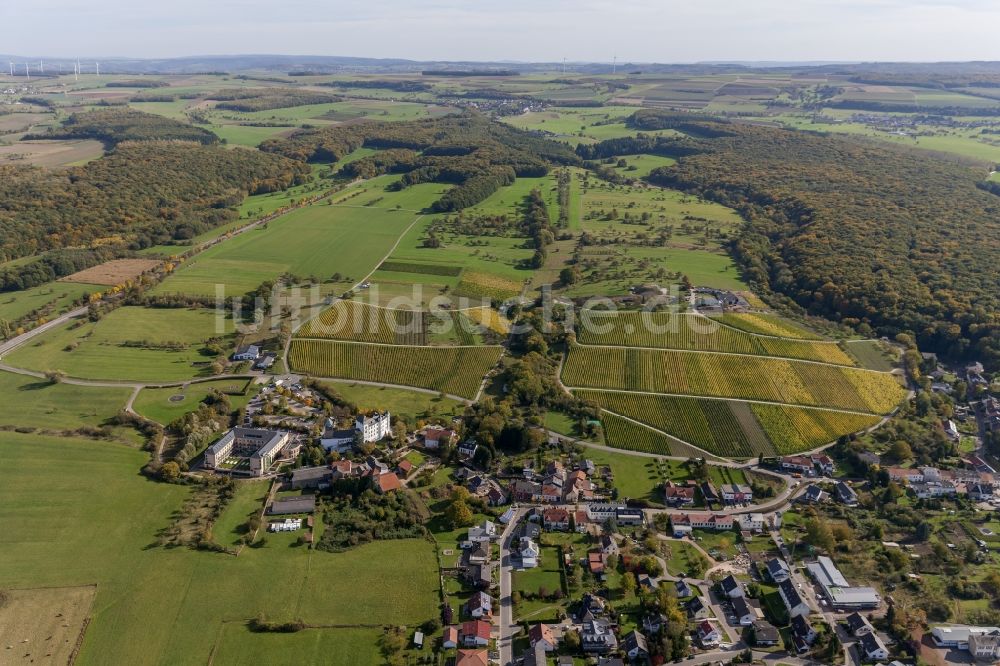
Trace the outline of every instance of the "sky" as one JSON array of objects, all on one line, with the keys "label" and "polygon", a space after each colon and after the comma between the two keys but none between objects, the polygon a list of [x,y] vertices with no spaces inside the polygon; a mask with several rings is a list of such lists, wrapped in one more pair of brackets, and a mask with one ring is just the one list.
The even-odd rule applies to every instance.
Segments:
[{"label": "sky", "polygon": [[162,57],[252,53],[403,58],[418,60],[454,60],[560,62],[606,62],[617,56],[619,62],[778,61],[940,61],[1000,59],[1000,2],[989,0],[168,0],[0,0],[0,52],[25,56],[84,57]]}]

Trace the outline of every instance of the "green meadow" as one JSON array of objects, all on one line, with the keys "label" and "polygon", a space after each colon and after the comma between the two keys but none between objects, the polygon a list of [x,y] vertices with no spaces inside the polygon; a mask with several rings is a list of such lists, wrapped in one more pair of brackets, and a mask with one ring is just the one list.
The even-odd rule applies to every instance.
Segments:
[{"label": "green meadow", "polygon": [[375,268],[405,229],[416,219],[414,213],[369,207],[357,208],[320,203],[294,211],[271,222],[212,247],[181,266],[155,289],[155,293],[178,293],[210,296],[216,294],[216,285],[224,285],[226,295],[241,295],[254,290],[262,283],[288,273],[303,277],[313,276],[324,282],[337,272],[341,275],[340,286],[359,280]]},{"label": "green meadow", "polygon": [[73,430],[82,426],[98,427],[123,408],[131,392],[131,388],[101,388],[63,384],[52,384],[46,380],[0,371],[0,395],[4,395],[4,409],[0,411],[0,426],[28,426],[54,430]]},{"label": "green meadow", "polygon": [[36,287],[20,291],[0,293],[0,318],[12,322],[17,320],[40,308],[48,309],[47,315],[50,319],[63,312],[71,309],[77,299],[95,292],[100,292],[108,288],[105,286],[79,283],[63,282],[52,282]]},{"label": "green meadow", "polygon": [[133,406],[135,411],[150,419],[165,425],[189,412],[196,410],[201,402],[215,390],[228,394],[233,410],[245,406],[253,394],[252,389],[244,395],[237,395],[248,388],[248,380],[235,378],[189,384],[185,386],[172,388],[144,388],[137,397]]},{"label": "green meadow", "polygon": [[45,333],[7,355],[4,360],[11,365],[37,371],[60,370],[76,378],[145,381],[152,382],[182,380],[208,374],[214,356],[201,353],[202,346],[210,339],[222,337],[223,348],[231,344],[232,321],[223,321],[226,334],[216,332],[216,313],[209,309],[149,309],[137,307],[122,307],[111,312],[96,323],[83,320],[77,320]]},{"label": "green meadow", "polygon": [[393,415],[406,418],[414,424],[416,420],[435,416],[458,416],[464,412],[464,404],[449,398],[422,392],[396,388],[372,386],[344,380],[344,381],[327,381],[321,382],[340,395],[346,400],[355,404],[362,410],[376,409],[390,411]]},{"label": "green meadow", "polygon": [[[218,641],[226,647],[228,626],[239,625],[260,614],[278,621],[300,619],[314,625],[361,624],[418,624],[437,615],[438,584],[434,547],[423,540],[383,541],[336,555],[295,546],[297,534],[269,535],[262,547],[244,549],[238,557],[181,548],[165,549],[154,545],[157,532],[168,525],[190,491],[186,486],[157,484],[137,474],[149,454],[109,442],[4,433],[0,456],[5,481],[0,486],[0,589],[97,584],[98,592],[77,665],[110,663],[147,664],[205,665]],[[295,663],[309,663],[315,650],[314,639],[308,633],[285,636],[282,642]],[[214,663],[247,663],[242,656],[224,653]],[[356,640],[359,652],[368,641]],[[39,501],[39,488],[44,488],[44,502]]]}]

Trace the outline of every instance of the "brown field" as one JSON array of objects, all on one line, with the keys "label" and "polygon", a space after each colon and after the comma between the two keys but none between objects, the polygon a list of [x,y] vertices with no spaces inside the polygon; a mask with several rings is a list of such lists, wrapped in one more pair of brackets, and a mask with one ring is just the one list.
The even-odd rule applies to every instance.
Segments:
[{"label": "brown field", "polygon": [[55,167],[66,166],[98,158],[104,153],[104,147],[99,141],[89,140],[53,140],[49,141],[17,141],[8,145],[0,143],[0,162],[20,162],[45,167]]},{"label": "brown field", "polygon": [[97,589],[95,585],[74,587],[21,589],[5,591],[6,600],[0,604],[0,664],[69,664],[82,638]]},{"label": "brown field", "polygon": [[0,115],[0,133],[24,131],[29,127],[35,124],[53,119],[52,114],[38,113],[28,113],[19,112]]},{"label": "brown field", "polygon": [[136,259],[121,259],[109,261],[62,278],[61,281],[106,285],[118,285],[139,276],[144,272],[162,264],[160,260]]}]

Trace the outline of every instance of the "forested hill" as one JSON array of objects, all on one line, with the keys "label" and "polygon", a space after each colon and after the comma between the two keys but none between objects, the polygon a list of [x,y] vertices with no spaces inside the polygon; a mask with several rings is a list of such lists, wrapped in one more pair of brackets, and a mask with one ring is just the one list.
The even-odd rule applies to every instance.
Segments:
[{"label": "forested hill", "polygon": [[[173,142],[131,142],[120,144],[115,151],[84,166],[55,171],[23,166],[0,166],[0,262],[62,248],[101,248],[138,249],[172,239],[185,239],[236,218],[235,206],[249,193],[282,189],[305,180],[311,170],[304,164],[258,151]],[[0,273],[0,290],[26,288],[59,276],[58,267],[42,260]]]},{"label": "forested hill", "polygon": [[551,164],[572,164],[580,162],[578,156],[566,145],[496,122],[476,113],[465,113],[410,122],[365,122],[352,125],[300,131],[288,138],[266,141],[261,146],[262,150],[309,162],[335,162],[360,147],[384,149],[375,155],[358,160],[344,167],[342,173],[349,177],[369,177],[390,172],[405,174],[398,185],[402,187],[423,182],[455,183],[456,187],[448,191],[432,207],[438,212],[458,210],[478,203],[503,186],[512,183],[516,177],[538,177],[546,174]]},{"label": "forested hill", "polygon": [[[786,295],[810,311],[857,326],[862,331],[891,335],[908,330],[916,334],[922,348],[961,357],[978,357],[998,368],[1000,361],[1000,197],[980,188],[976,174],[963,167],[900,149],[845,138],[750,125],[712,121],[700,123],[686,116],[684,129],[666,113],[663,123],[699,137],[680,141],[687,153],[674,166],[655,169],[648,178],[656,184],[699,192],[709,198],[740,210],[750,222],[734,248],[752,282]],[[649,126],[648,110],[641,121]]]},{"label": "forested hill", "polygon": [[219,143],[218,137],[208,130],[175,120],[127,108],[109,108],[71,115],[62,126],[51,129],[47,133],[25,137],[29,139],[92,139],[101,141],[110,148],[124,141],[176,140],[196,142],[207,145]]}]

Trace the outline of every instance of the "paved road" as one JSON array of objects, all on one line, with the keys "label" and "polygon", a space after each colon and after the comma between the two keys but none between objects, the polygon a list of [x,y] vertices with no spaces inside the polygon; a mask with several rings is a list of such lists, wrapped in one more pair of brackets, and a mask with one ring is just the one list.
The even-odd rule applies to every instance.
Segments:
[{"label": "paved road", "polygon": [[88,310],[88,306],[84,306],[68,312],[50,321],[20,335],[0,344],[0,359],[5,354],[24,344],[36,336],[41,334],[53,328],[60,326],[72,319],[86,314]]},{"label": "paved road", "polygon": [[514,631],[518,628],[513,619],[513,605],[511,597],[512,587],[511,575],[512,571],[512,547],[516,528],[527,512],[528,508],[521,508],[516,511],[514,516],[505,527],[500,539],[501,546],[500,567],[500,597],[499,630],[498,643],[500,654],[500,666],[506,666],[512,663],[513,659],[512,648]]}]

